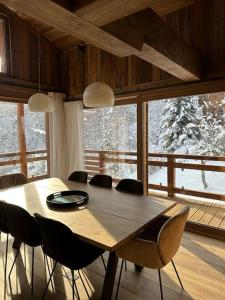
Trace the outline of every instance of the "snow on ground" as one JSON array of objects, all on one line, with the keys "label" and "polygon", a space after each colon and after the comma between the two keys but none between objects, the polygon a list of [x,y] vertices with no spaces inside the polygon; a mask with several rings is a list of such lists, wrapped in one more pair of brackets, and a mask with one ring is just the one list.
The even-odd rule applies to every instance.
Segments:
[{"label": "snow on ground", "polygon": [[[201,170],[186,170],[182,171],[181,169],[176,169],[176,187],[182,188],[182,185],[185,189],[196,190],[196,191],[209,192],[219,194],[225,194],[225,173],[221,172],[211,172],[209,171],[205,172],[206,179],[208,186],[205,190],[201,178]],[[162,168],[149,175],[149,183],[154,184],[158,184],[167,185],[167,168]],[[217,203],[225,206],[225,201],[217,201],[208,199],[208,200],[204,199],[204,201],[209,201],[211,203]],[[194,197],[195,201],[203,201],[201,198]]]}]

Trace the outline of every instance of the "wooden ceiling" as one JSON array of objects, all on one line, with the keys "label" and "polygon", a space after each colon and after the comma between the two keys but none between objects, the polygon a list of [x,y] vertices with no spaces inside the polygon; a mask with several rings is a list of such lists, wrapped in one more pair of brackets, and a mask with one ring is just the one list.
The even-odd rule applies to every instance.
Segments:
[{"label": "wooden ceiling", "polygon": [[201,69],[201,60],[197,53],[187,44],[169,29],[161,18],[165,15],[193,4],[194,0],[83,0],[56,0],[52,1],[48,0],[0,0],[0,2],[16,13],[34,27],[41,31],[42,35],[60,49],[66,50],[82,43],[91,44],[120,57],[135,55],[164,70],[180,79],[188,81],[200,79]]},{"label": "wooden ceiling", "polygon": [[[160,1],[138,0],[127,0],[121,1],[115,0],[109,1],[111,0],[52,0],[56,3],[80,16],[80,17],[97,26],[102,26],[110,23],[116,20],[146,8],[151,7],[156,13],[162,17],[175,11],[193,4],[194,0],[164,0]],[[20,11],[16,11],[13,9],[16,14],[27,22],[37,30],[40,30],[43,36],[61,50],[66,50],[78,45],[83,42],[68,34],[48,25],[36,19],[31,17]],[[0,1],[7,6],[7,1]]]}]

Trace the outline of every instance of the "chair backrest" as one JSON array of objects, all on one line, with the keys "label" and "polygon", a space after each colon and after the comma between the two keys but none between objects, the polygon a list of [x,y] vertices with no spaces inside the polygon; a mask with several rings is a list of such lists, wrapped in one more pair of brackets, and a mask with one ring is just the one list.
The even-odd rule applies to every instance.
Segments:
[{"label": "chair backrest", "polygon": [[133,179],[123,179],[121,180],[120,180],[116,187],[117,190],[120,191],[126,192],[138,195],[143,195],[143,185],[142,181]]},{"label": "chair backrest", "polygon": [[6,188],[10,187],[24,184],[28,183],[28,181],[26,177],[23,174],[19,173],[15,173],[15,174],[4,175],[0,177],[0,189]]},{"label": "chair backrest", "polygon": [[22,242],[32,247],[37,246],[41,244],[41,234],[37,223],[34,217],[29,214],[26,210],[19,206],[11,204],[5,203],[4,208],[5,213],[7,217],[10,233],[13,237]]},{"label": "chair backrest", "polygon": [[69,176],[68,180],[75,181],[83,183],[87,183],[88,173],[83,171],[76,171],[74,172]]},{"label": "chair backrest", "polygon": [[160,231],[158,237],[157,241],[158,245],[159,253],[163,263],[164,263],[165,266],[174,256],[179,248],[182,236],[184,231],[190,208],[189,206],[184,206],[176,215],[171,217],[165,222]]},{"label": "chair backrest", "polygon": [[90,181],[89,184],[103,187],[108,188],[112,188],[112,177],[108,175],[102,174],[98,174],[94,176],[93,176]]},{"label": "chair backrest", "polygon": [[[46,218],[37,213],[34,214],[34,215],[39,226],[41,232],[43,248],[44,253],[45,253],[53,259],[59,262],[63,261],[63,257],[67,256],[72,248],[74,235],[73,233],[67,226],[60,222],[52,219]],[[75,257],[75,252],[74,255]]]},{"label": "chair backrest", "polygon": [[4,209],[5,203],[6,202],[0,201],[0,232],[3,232],[7,234],[10,232],[8,223],[8,219]]}]

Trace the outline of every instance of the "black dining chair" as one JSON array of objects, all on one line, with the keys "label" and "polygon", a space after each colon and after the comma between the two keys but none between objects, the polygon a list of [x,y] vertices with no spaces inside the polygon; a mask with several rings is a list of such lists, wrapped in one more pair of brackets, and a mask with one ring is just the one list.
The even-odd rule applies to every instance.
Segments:
[{"label": "black dining chair", "polygon": [[108,188],[112,188],[112,177],[108,175],[102,174],[96,174],[98,175],[93,176],[89,182],[90,185],[94,185],[96,186]]},{"label": "black dining chair", "polygon": [[8,222],[7,215],[5,213],[4,207],[6,202],[0,201],[0,233],[2,233],[6,234],[6,244],[5,257],[5,261],[4,276],[6,276],[7,267],[7,263],[8,247],[8,241],[10,232]]},{"label": "black dining chair", "polygon": [[[108,175],[102,174],[98,174],[94,176],[93,176],[90,181],[89,183],[90,185],[94,185],[100,187],[108,188],[112,188],[112,177]],[[106,265],[103,255],[101,255],[102,262],[105,270],[106,270]]]},{"label": "black dining chair", "polygon": [[[131,179],[123,179],[119,181],[116,187],[116,191],[117,190],[121,192],[129,193],[137,195],[143,195],[144,191],[143,186],[143,182],[139,180]],[[141,271],[142,267],[135,264],[135,268],[137,272],[139,272]],[[125,267],[127,270],[127,262],[125,259]]]},{"label": "black dining chair", "polygon": [[116,187],[116,190],[124,192],[127,192],[133,194],[139,195],[143,195],[143,182],[139,180],[131,179],[123,179],[119,181]]},{"label": "black dining chair", "polygon": [[87,183],[88,173],[83,171],[73,171],[75,172],[71,173],[68,179],[69,180],[83,183]]},{"label": "black dining chair", "polygon": [[21,173],[13,173],[15,174],[10,174],[1,176],[0,179],[0,189],[2,189],[15,186],[24,184],[28,183],[28,180],[26,176]]},{"label": "black dining chair", "polygon": [[88,297],[89,295],[86,287],[80,273],[80,270],[86,267],[103,254],[104,250],[89,244],[79,239],[77,235],[72,232],[67,226],[60,222],[52,219],[46,218],[36,213],[34,214],[40,229],[42,237],[42,248],[45,255],[46,255],[55,261],[50,277],[43,294],[42,299],[44,299],[50,282],[54,273],[57,264],[59,263],[71,270],[72,280],[72,284],[73,300],[75,296],[75,288],[79,298],[79,293],[76,284],[74,275],[74,271],[77,270]]},{"label": "black dining chair", "polygon": [[[33,295],[34,273],[34,248],[41,245],[42,242],[39,227],[34,217],[29,214],[26,210],[16,205],[5,203],[4,206],[4,210],[7,217],[9,228],[10,233],[15,239],[28,246],[32,247],[32,264],[31,291],[31,295]],[[12,271],[19,253],[20,249],[19,247],[16,254],[11,268],[8,276],[10,277]]]},{"label": "black dining chair", "polygon": [[[13,173],[15,174],[11,174],[0,176],[0,189],[8,188],[24,184],[28,183],[28,180],[26,176],[21,173]],[[19,241],[15,240],[14,240],[13,244],[13,248],[17,249],[21,246],[20,245]]]}]

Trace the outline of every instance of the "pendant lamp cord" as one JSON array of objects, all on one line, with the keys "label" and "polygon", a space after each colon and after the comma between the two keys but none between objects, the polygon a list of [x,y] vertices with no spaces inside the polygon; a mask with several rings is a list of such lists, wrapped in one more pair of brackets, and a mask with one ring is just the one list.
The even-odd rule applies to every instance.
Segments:
[{"label": "pendant lamp cord", "polygon": [[40,93],[41,91],[41,46],[40,31],[38,34],[38,81],[39,85],[38,87]]}]

